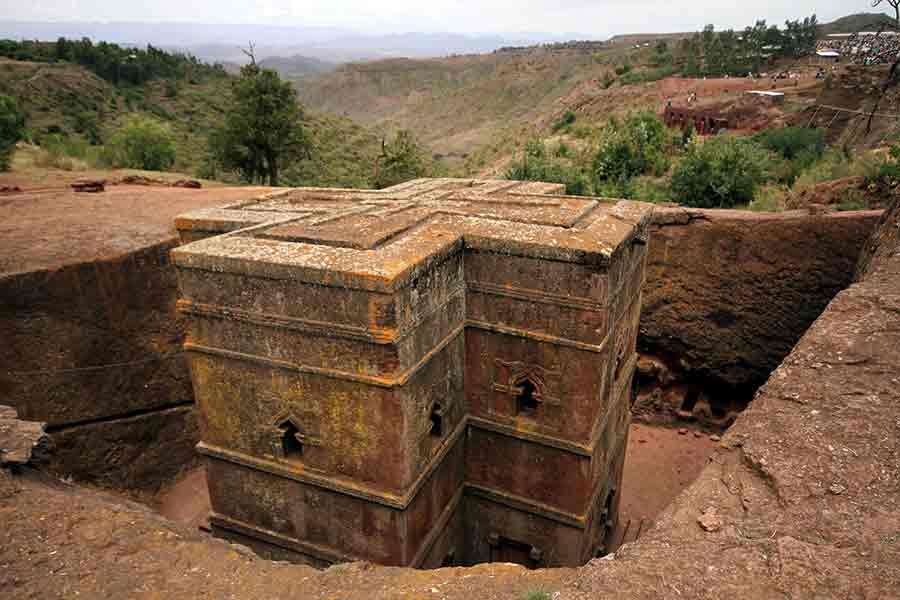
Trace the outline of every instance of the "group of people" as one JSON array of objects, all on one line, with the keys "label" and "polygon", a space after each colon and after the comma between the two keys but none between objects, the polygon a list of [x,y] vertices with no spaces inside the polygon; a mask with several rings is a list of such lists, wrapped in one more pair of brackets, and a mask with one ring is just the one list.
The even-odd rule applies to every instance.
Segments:
[{"label": "group of people", "polygon": [[864,65],[889,64],[894,62],[900,54],[900,36],[890,32],[882,32],[881,34],[869,33],[861,34],[857,33],[845,38],[835,39],[819,42],[817,46],[817,51],[824,51],[831,50],[839,53],[841,62]]}]

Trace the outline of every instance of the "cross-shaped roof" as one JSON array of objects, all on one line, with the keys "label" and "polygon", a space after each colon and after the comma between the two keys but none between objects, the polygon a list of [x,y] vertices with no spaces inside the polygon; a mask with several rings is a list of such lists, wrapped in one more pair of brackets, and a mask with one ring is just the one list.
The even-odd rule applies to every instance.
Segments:
[{"label": "cross-shaped roof", "polygon": [[415,180],[379,191],[320,188],[294,188],[265,195],[248,202],[191,212],[178,218],[176,224],[184,240],[201,240],[173,251],[174,259],[180,266],[239,272],[354,288],[388,291],[396,289],[426,265],[454,251],[461,243],[470,248],[548,259],[602,265],[607,264],[614,251],[635,234],[637,224],[649,216],[649,204],[562,195],[563,185],[534,182],[443,178]]}]

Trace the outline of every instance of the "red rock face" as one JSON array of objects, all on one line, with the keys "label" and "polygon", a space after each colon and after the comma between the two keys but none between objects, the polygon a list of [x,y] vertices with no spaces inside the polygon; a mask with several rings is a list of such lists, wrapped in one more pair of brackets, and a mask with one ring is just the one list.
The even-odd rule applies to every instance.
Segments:
[{"label": "red rock face", "polygon": [[186,348],[201,420],[201,452],[208,457],[213,528],[220,534],[252,544],[269,555],[322,565],[356,559],[420,567],[509,560],[532,566],[576,565],[603,551],[605,532],[614,524],[627,430],[650,212],[649,205],[560,196],[561,186],[537,183],[442,179],[413,181],[378,192],[310,189],[288,190],[218,209],[199,210],[176,220],[183,241],[193,242],[172,252],[183,296],[178,306],[188,321]]}]

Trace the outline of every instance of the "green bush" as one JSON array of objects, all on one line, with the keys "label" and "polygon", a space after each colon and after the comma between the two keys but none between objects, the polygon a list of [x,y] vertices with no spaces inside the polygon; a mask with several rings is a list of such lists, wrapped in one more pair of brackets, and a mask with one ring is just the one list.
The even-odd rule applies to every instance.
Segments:
[{"label": "green bush", "polygon": [[9,96],[0,94],[0,172],[9,170],[13,153],[17,142],[23,139],[25,135],[25,116],[15,99]]},{"label": "green bush", "polygon": [[838,150],[830,150],[823,153],[821,158],[801,171],[793,184],[793,191],[798,191],[810,188],[822,182],[858,175],[864,176],[868,179],[877,175],[877,166],[866,159],[858,159]]},{"label": "green bush", "polygon": [[566,185],[566,193],[570,195],[588,195],[592,193],[590,179],[587,174],[572,161],[568,159],[569,149],[561,153],[562,144],[553,151],[548,151],[545,143],[539,139],[533,139],[527,143],[521,160],[512,162],[506,171],[505,178],[512,180],[539,181],[551,183],[560,183]]},{"label": "green bush", "polygon": [[789,190],[783,186],[771,184],[767,184],[759,187],[756,191],[753,198],[748,207],[749,210],[759,212],[780,212],[785,210]]},{"label": "green bush", "polygon": [[784,160],[779,178],[786,183],[792,184],[803,171],[808,168],[821,158],[825,149],[825,130],[799,127],[787,127],[783,128],[766,130],[755,135],[754,139],[767,149]]},{"label": "green bush", "polygon": [[678,73],[679,69],[673,65],[666,65],[661,67],[645,69],[638,71],[631,71],[621,75],[619,80],[622,85],[627,85],[652,82],[672,76]]},{"label": "green bush", "polygon": [[825,143],[824,130],[800,127],[785,127],[785,128],[765,130],[753,136],[762,146],[788,160],[794,160],[805,154],[820,157],[825,149]]},{"label": "green bush", "polygon": [[375,174],[373,178],[373,186],[379,189],[388,187],[423,176],[426,170],[424,152],[410,131],[402,130],[397,133],[395,140],[389,143],[383,143],[382,154],[377,160]]},{"label": "green bush", "polygon": [[657,115],[649,112],[643,112],[629,116],[622,124],[612,120],[605,129],[593,163],[593,172],[598,188],[611,182],[617,184],[629,180],[633,177],[646,174],[661,175],[668,167],[667,151],[671,137],[665,125]]},{"label": "green bush", "polygon": [[672,175],[671,186],[674,198],[684,205],[705,208],[727,208],[750,202],[759,186],[768,179],[771,168],[771,159],[769,153],[752,139],[727,136],[718,136],[704,140],[696,140],[687,147],[685,154],[675,167]]},{"label": "green bush", "polygon": [[101,142],[100,128],[96,111],[81,111],[74,116],[75,132],[83,134],[92,145],[99,145]]},{"label": "green bush", "polygon": [[42,151],[36,160],[39,166],[56,168],[68,171],[86,170],[89,166],[100,164],[100,148],[91,145],[86,141],[78,137],[68,136],[60,134],[44,135],[40,140],[40,147]]},{"label": "green bush", "polygon": [[551,600],[551,596],[548,592],[541,590],[532,590],[523,595],[523,600]]},{"label": "green bush", "polygon": [[865,210],[869,208],[869,206],[862,191],[857,189],[847,189],[842,192],[840,200],[837,206],[837,211],[852,211]]},{"label": "green bush", "polygon": [[149,117],[137,115],[127,119],[124,124],[112,137],[107,145],[105,154],[107,162],[112,166],[120,168],[128,168],[157,171],[165,171],[174,164],[176,156],[176,145],[172,130],[166,125]]},{"label": "green bush", "polygon": [[867,186],[875,186],[878,190],[883,192],[895,189],[900,183],[900,145],[894,144],[890,148],[886,155],[877,160],[874,164],[870,165],[865,175]]}]

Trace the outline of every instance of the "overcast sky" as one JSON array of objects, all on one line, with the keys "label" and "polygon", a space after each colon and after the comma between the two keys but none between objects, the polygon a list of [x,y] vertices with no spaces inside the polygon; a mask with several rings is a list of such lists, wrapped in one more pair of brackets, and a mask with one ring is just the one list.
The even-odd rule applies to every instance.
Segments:
[{"label": "overcast sky", "polygon": [[616,33],[696,30],[709,22],[720,28],[742,27],[759,18],[778,23],[816,13],[823,22],[851,13],[871,10],[869,0],[757,0],[750,2],[703,0],[430,0],[36,0],[0,0],[0,18],[33,21],[154,21],[212,23],[338,26],[373,32],[443,31],[464,33],[537,31],[554,33],[575,32],[604,36]]}]

